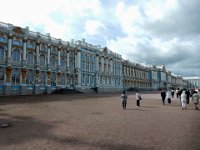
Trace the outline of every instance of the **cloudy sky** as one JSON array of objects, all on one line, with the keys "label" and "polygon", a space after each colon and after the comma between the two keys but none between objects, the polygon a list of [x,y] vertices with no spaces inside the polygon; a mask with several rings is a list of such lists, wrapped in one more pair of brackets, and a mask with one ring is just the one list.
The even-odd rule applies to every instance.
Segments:
[{"label": "cloudy sky", "polygon": [[166,68],[175,74],[185,76],[200,76],[200,0],[16,0],[0,0],[1,5],[0,14],[0,21],[23,27],[29,26],[30,30],[39,32],[43,34],[50,33],[52,37],[63,39],[65,41],[70,41],[71,39],[80,40],[84,38],[89,43],[95,45],[107,46],[109,49],[122,55],[122,57],[131,61],[150,65],[154,64],[160,66],[165,63]]}]

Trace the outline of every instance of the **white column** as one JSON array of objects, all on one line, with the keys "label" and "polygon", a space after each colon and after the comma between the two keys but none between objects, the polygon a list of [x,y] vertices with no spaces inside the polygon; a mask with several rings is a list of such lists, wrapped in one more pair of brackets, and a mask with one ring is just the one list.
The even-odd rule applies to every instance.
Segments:
[{"label": "white column", "polygon": [[7,57],[10,58],[11,58],[11,54],[12,46],[12,39],[13,38],[9,37],[8,42],[8,53]]},{"label": "white column", "polygon": [[50,56],[51,48],[49,44],[48,46],[47,58],[47,62],[48,66],[50,63]]},{"label": "white column", "polygon": [[102,72],[104,72],[104,57],[102,57]]},{"label": "white column", "polygon": [[110,62],[111,61],[110,65],[112,66],[110,66],[111,72],[112,75],[113,71],[113,60],[111,58]]},{"label": "white column", "polygon": [[24,39],[23,44],[23,59],[22,59],[25,64],[26,59],[27,45],[26,39]]},{"label": "white column", "polygon": [[58,66],[60,66],[61,62],[60,64],[61,58],[61,54],[60,56],[61,53],[59,49],[58,51]]},{"label": "white column", "polygon": [[80,61],[81,55],[81,51],[78,51],[77,56],[77,68],[80,69],[81,68],[80,64],[81,66],[81,59]]},{"label": "white column", "polygon": [[81,64],[81,58],[80,60],[81,56],[81,52],[82,51],[78,50],[76,57],[77,66],[76,66],[78,70],[78,86],[80,86],[81,82],[81,70],[80,72]]},{"label": "white column", "polygon": [[39,53],[40,47],[39,43],[37,43],[36,50],[36,65],[39,65]]},{"label": "white column", "polygon": [[69,51],[67,51],[67,67],[69,70]]},{"label": "white column", "polygon": [[100,71],[99,70],[99,57],[100,56],[96,55],[96,72]]}]

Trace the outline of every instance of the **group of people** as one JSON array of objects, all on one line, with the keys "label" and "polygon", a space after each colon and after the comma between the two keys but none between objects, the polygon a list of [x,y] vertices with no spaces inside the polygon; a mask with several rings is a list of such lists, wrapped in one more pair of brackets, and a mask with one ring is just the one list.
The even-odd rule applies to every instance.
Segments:
[{"label": "group of people", "polygon": [[[199,94],[199,90],[192,90],[190,91],[185,89],[179,90],[174,91],[173,89],[171,90],[167,90],[167,92],[166,93],[164,89],[163,89],[161,93],[161,96],[163,105],[165,105],[166,100],[169,103],[167,104],[171,104],[172,99],[174,98],[174,94],[176,93],[177,98],[180,98],[180,104],[183,110],[187,109],[186,108],[186,105],[189,104],[190,100],[190,97],[194,105],[195,109],[198,109],[199,100],[200,98]],[[121,95],[121,99],[122,107],[125,111],[126,108],[128,96],[126,94],[124,90]],[[136,106],[139,107],[140,107],[140,102],[142,99],[140,92],[137,90],[135,95],[136,97]]]},{"label": "group of people", "polygon": [[176,92],[177,99],[178,97],[180,100],[180,104],[183,110],[187,109],[186,108],[186,105],[189,104],[190,100],[190,96],[191,98],[191,99],[195,107],[195,109],[198,109],[199,100],[200,98],[199,94],[199,90],[191,90],[191,91],[184,89],[180,89],[182,90],[177,89],[176,91],[172,90],[168,90],[166,93],[165,90],[162,90],[161,95],[163,105],[165,105],[165,101],[167,100],[170,105],[171,101],[174,97],[174,92]]},{"label": "group of people", "polygon": [[[124,90],[121,95],[121,99],[122,107],[125,111],[126,108],[127,100],[128,96],[126,94]],[[136,98],[136,106],[139,107],[140,107],[140,102],[142,99],[141,95],[139,91],[136,91],[136,96],[135,94]]]}]

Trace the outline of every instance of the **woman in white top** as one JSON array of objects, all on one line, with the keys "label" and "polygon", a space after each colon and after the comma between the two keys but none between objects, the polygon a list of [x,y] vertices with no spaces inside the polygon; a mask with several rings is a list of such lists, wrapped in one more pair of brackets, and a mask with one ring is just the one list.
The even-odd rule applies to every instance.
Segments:
[{"label": "woman in white top", "polygon": [[186,109],[186,96],[185,91],[186,90],[182,91],[181,98],[181,103],[182,109]]},{"label": "woman in white top", "polygon": [[171,103],[172,95],[171,96],[171,91],[169,89],[166,94],[166,100],[167,98],[169,105]]},{"label": "woman in white top", "polygon": [[139,92],[140,91],[136,91],[136,103],[137,107],[140,107],[140,100],[142,100],[141,95]]}]

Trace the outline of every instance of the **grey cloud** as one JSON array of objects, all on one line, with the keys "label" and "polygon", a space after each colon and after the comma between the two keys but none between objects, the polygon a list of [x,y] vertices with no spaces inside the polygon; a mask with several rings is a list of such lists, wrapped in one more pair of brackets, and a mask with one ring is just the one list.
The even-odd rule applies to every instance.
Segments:
[{"label": "grey cloud", "polygon": [[142,27],[153,35],[158,36],[174,37],[179,36],[184,36],[200,34],[200,11],[199,7],[200,5],[200,1],[198,0],[189,0],[191,1],[183,0],[178,0],[179,4],[178,9],[166,17],[161,20],[157,20],[153,22],[147,21],[146,20]]}]

